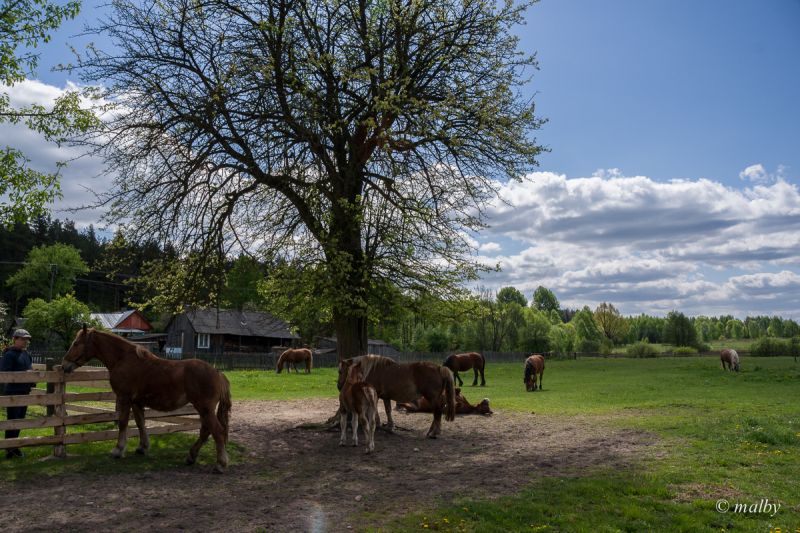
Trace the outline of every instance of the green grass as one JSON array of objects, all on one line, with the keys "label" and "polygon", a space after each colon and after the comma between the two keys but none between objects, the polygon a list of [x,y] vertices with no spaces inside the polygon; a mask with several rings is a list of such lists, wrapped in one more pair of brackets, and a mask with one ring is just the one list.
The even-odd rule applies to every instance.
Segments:
[{"label": "green grass", "polygon": [[[494,409],[516,411],[569,420],[576,415],[605,426],[643,430],[659,435],[658,453],[625,469],[607,470],[601,463],[596,469],[568,477],[531,476],[529,487],[519,493],[486,501],[470,498],[473,487],[465,487],[463,499],[438,503],[376,529],[382,531],[653,531],[764,531],[793,531],[800,526],[800,499],[795,485],[800,477],[800,366],[790,358],[743,358],[741,373],[723,372],[717,357],[683,357],[679,358],[547,360],[542,390],[531,394],[524,391],[522,363],[487,365],[487,386],[472,388],[470,373],[465,374],[464,394],[471,400],[489,396]],[[110,442],[68,447],[72,457],[64,461],[0,461],[0,475],[7,479],[26,479],[69,472],[92,474],[180,468],[193,435],[153,436],[153,450],[147,460],[130,454],[126,461],[109,461]],[[313,397],[336,397],[336,369],[315,369],[312,375],[251,371],[227,372],[235,400],[282,400]],[[754,503],[763,498],[783,504],[777,516],[719,513],[713,508],[718,498],[726,498],[732,503]],[[213,446],[205,445],[199,462],[213,465]],[[45,457],[51,448],[27,449],[30,458]],[[232,462],[242,461],[245,452],[232,443]],[[380,525],[379,518],[367,517]],[[128,444],[133,450],[136,438]]]}]

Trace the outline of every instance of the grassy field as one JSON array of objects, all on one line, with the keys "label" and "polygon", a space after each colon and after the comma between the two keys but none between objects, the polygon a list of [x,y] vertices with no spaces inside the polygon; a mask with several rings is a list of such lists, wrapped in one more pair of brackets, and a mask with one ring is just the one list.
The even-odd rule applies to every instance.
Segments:
[{"label": "grassy field", "polygon": [[[485,501],[440,502],[439,506],[383,526],[380,531],[680,531],[760,531],[773,533],[800,530],[800,494],[796,488],[800,473],[800,365],[790,358],[745,358],[739,375],[721,371],[717,357],[641,359],[585,359],[547,362],[542,392],[524,393],[521,364],[500,364],[487,367],[487,387],[476,390],[466,385],[464,392],[469,399],[490,396],[493,408],[561,417],[583,416],[602,424],[647,431],[658,435],[667,453],[653,461],[636,465],[627,470],[607,470],[601,465],[579,477],[531,479],[529,488],[517,495]],[[184,457],[192,435],[171,435],[151,439],[159,451],[144,459],[130,455],[130,461],[108,462],[109,442],[69,447],[71,458],[64,461],[0,461],[0,476],[11,480],[69,472],[136,471],[174,467]],[[310,375],[288,376],[256,371],[228,372],[235,400],[264,400],[335,396],[335,369],[319,369]],[[764,498],[782,505],[774,517],[756,513],[718,513],[714,504],[723,497],[732,505],[757,503]],[[199,462],[213,464],[213,447],[205,446]],[[49,447],[25,450],[32,459],[50,454]],[[242,461],[245,452],[232,443],[232,462]]]}]

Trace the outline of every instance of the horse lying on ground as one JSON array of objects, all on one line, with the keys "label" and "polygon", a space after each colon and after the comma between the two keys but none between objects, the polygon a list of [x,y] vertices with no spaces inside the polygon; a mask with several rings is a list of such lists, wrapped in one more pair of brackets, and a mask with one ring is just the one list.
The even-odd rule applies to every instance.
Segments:
[{"label": "horse lying on ground", "polygon": [[724,349],[720,352],[720,356],[723,370],[726,370],[726,364],[727,366],[727,370],[739,372],[740,369],[738,353],[732,349]]},{"label": "horse lying on ground", "polygon": [[[476,404],[470,404],[462,394],[460,388],[455,388],[456,406],[456,415],[478,414],[485,415],[492,415],[493,413],[490,408],[489,403],[489,399],[485,398],[480,402]],[[396,409],[402,409],[409,413],[416,413],[420,412],[427,413],[434,412],[431,404],[423,397],[422,397],[413,402],[407,403],[398,403]]]},{"label": "horse lying on ground", "polygon": [[200,449],[211,434],[215,440],[217,456],[216,473],[222,473],[229,462],[226,449],[231,402],[229,382],[223,374],[204,361],[193,359],[176,361],[160,359],[145,349],[130,342],[119,336],[84,326],[78,333],[62,362],[64,371],[68,373],[96,357],[108,368],[112,390],[116,394],[119,413],[119,430],[117,444],[111,453],[114,458],[124,457],[127,440],[127,427],[132,409],[139,432],[140,440],[136,453],[145,454],[149,448],[149,439],[146,431],[144,411],[146,407],[161,411],[174,411],[190,402],[200,415],[201,426],[199,437],[191,448],[186,463],[193,464],[196,460]]},{"label": "horse lying on ground", "polygon": [[485,359],[482,354],[474,352],[468,353],[449,355],[444,361],[443,365],[452,371],[459,386],[463,386],[463,380],[459,377],[459,373],[473,368],[474,376],[474,380],[472,386],[477,386],[478,376],[480,372],[481,382],[481,386],[486,386],[484,374],[485,364]]},{"label": "horse lying on ground", "polygon": [[377,392],[373,386],[363,381],[363,373],[361,368],[357,366],[351,368],[339,395],[340,405],[340,425],[341,433],[339,445],[344,446],[347,440],[346,436],[347,418],[352,415],[353,446],[358,446],[358,432],[359,420],[362,424],[367,442],[367,453],[374,451],[374,433],[379,420],[377,406]]},{"label": "horse lying on ground", "polygon": [[544,369],[544,357],[539,354],[534,354],[527,358],[525,364],[524,381],[527,391],[534,391],[538,389],[542,390],[542,380]]},{"label": "horse lying on ground", "polygon": [[455,396],[453,376],[449,369],[429,362],[419,362],[400,364],[387,357],[375,355],[366,355],[343,360],[339,364],[339,376],[337,384],[340,391],[351,368],[360,368],[366,382],[374,387],[379,398],[383,399],[387,418],[387,429],[391,432],[394,427],[391,411],[391,400],[402,402],[412,402],[423,396],[432,404],[434,418],[426,437],[435,438],[441,433],[441,416],[444,411],[447,422],[455,419]]},{"label": "horse lying on ground", "polygon": [[276,369],[276,373],[281,373],[285,363],[287,366],[287,371],[291,372],[291,368],[294,368],[295,372],[299,373],[297,367],[297,363],[305,363],[306,367],[305,373],[310,373],[313,365],[313,358],[311,350],[307,348],[290,349],[284,351],[280,356],[277,362]]}]

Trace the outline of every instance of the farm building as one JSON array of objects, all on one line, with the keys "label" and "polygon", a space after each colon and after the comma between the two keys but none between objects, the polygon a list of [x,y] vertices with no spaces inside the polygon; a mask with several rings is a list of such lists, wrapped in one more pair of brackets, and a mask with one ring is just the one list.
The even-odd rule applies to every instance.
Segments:
[{"label": "farm building", "polygon": [[148,333],[153,329],[151,324],[147,320],[138,310],[127,310],[114,313],[91,313],[91,318],[97,321],[103,328],[123,337],[128,337]]},{"label": "farm building", "polygon": [[183,313],[173,316],[166,327],[167,339],[165,351],[168,356],[177,357],[188,354],[217,354],[225,352],[269,352],[274,345],[289,345],[300,338],[291,332],[287,323],[267,313],[250,311],[203,309],[190,308]]}]

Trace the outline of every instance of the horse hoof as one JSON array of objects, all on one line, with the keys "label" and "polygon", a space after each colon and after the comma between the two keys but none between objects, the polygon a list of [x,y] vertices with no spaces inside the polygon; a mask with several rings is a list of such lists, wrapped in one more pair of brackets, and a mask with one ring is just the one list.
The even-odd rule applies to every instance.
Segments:
[{"label": "horse hoof", "polygon": [[143,456],[147,454],[147,449],[142,448],[138,448],[134,451],[137,455],[141,455]]},{"label": "horse hoof", "polygon": [[191,465],[195,464],[196,460],[188,456],[185,462],[186,465]]},{"label": "horse hoof", "polygon": [[218,464],[216,464],[212,472],[215,474],[223,474],[225,470],[224,469],[223,467]]},{"label": "horse hoof", "polygon": [[346,446],[346,442],[341,441],[339,444],[340,447],[342,447]]}]

